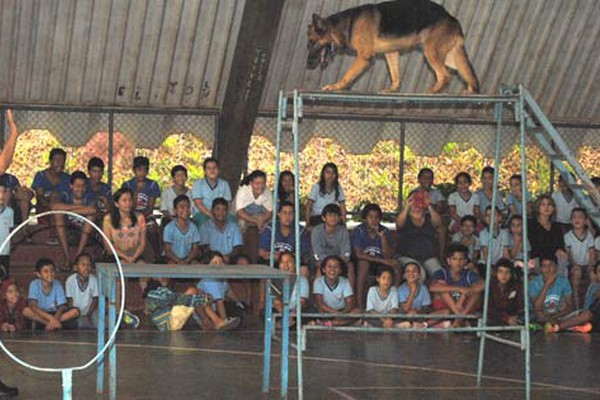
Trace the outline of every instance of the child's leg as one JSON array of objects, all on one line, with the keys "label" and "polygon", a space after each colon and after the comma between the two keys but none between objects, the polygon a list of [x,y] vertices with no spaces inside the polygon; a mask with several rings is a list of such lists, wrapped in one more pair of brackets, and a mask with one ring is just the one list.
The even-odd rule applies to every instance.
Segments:
[{"label": "child's leg", "polygon": [[570,275],[573,292],[574,305],[576,310],[580,308],[580,298],[579,294],[580,286],[583,274],[581,266],[577,265],[572,265],[570,271]]},{"label": "child's leg", "polygon": [[[79,243],[76,254],[78,255],[84,252],[85,247],[86,247],[93,230],[92,226],[88,223],[84,223],[81,230],[80,238]],[[90,218],[91,220],[95,222],[94,218]]]},{"label": "child's leg", "polygon": [[582,312],[578,315],[568,319],[559,323],[559,330],[564,330],[571,327],[584,324],[592,320],[593,316],[592,312],[588,310]]},{"label": "child's leg", "polygon": [[33,321],[39,322],[41,324],[45,326],[49,321],[46,317],[35,312],[32,308],[28,307],[25,307],[23,311],[23,315],[24,317]]},{"label": "child's leg", "polygon": [[[360,321],[362,321],[361,319],[349,318],[336,318],[332,320],[332,325],[335,326],[345,326],[354,324]],[[361,310],[357,307],[353,309],[347,314],[360,314]]]},{"label": "child's leg", "polygon": [[80,314],[79,310],[77,308],[73,307],[66,312],[61,315],[59,321],[62,323],[72,320],[78,317]]},{"label": "child's leg", "polygon": [[56,231],[58,238],[60,244],[62,249],[63,254],[63,258],[61,266],[64,267],[68,267],[70,263],[66,226],[65,215],[61,214],[55,214],[54,217]]},{"label": "child's leg", "polygon": [[459,304],[457,303],[449,292],[445,292],[438,295],[437,295],[439,299],[443,302],[452,313],[456,314],[460,314],[461,310]]},{"label": "child's leg", "polygon": [[483,292],[478,292],[480,293],[473,293],[467,297],[463,308],[465,314],[471,314],[479,310],[481,307]]},{"label": "child's leg", "polygon": [[220,300],[215,300],[215,303],[217,308],[217,312],[220,318],[224,320],[227,318],[227,317],[224,300],[222,299],[218,299]]},{"label": "child's leg", "polygon": [[365,295],[366,290],[368,274],[370,269],[370,263],[364,260],[360,260],[357,264],[358,270],[357,284],[356,288],[357,294],[357,301],[359,309],[364,309],[365,306],[366,294]]}]

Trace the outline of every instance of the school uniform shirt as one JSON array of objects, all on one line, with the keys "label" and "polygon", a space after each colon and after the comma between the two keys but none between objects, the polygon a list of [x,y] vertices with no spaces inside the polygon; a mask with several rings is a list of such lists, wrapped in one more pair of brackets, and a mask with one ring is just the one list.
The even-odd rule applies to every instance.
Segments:
[{"label": "school uniform shirt", "polygon": [[329,204],[336,204],[338,205],[346,200],[344,192],[340,184],[339,188],[338,186],[339,192],[338,198],[336,200],[336,193],[334,189],[332,192],[322,193],[320,191],[319,184],[317,183],[312,186],[309,199],[313,201],[311,212],[311,216],[320,216],[324,207]]},{"label": "school uniform shirt", "polygon": [[[475,262],[478,260],[474,260],[474,251],[481,251],[481,243],[479,238],[473,233],[472,236],[472,242],[467,246],[468,250],[468,256],[470,261]],[[462,241],[464,236],[462,232],[458,232],[452,235],[451,240],[454,243],[458,243],[462,244]]]},{"label": "school uniform shirt", "polygon": [[28,299],[37,301],[39,307],[46,312],[53,313],[57,311],[59,306],[66,304],[67,302],[62,284],[58,280],[54,280],[52,285],[51,290],[48,294],[44,292],[41,279],[35,279],[30,284],[28,294]]},{"label": "school uniform shirt", "polygon": [[[451,286],[470,287],[475,283],[479,281],[480,279],[479,275],[470,270],[463,270],[458,280],[454,281],[452,279],[450,269],[446,267],[436,271],[433,276],[432,281],[443,281],[447,284]],[[454,299],[458,299],[461,295],[461,293],[452,291],[451,294]]]},{"label": "school uniform shirt", "polygon": [[572,229],[564,235],[565,245],[572,258],[575,265],[585,266],[589,265],[589,250],[593,248],[595,241],[591,232],[587,229],[583,238],[579,238]]},{"label": "school uniform shirt", "polygon": [[95,204],[100,207],[105,207],[100,201],[101,197],[105,197],[110,205],[112,203],[113,199],[111,188],[107,183],[100,182],[98,189],[94,190],[89,182],[88,183],[84,197],[84,201],[88,204]]},{"label": "school uniform shirt", "polygon": [[180,227],[177,223],[177,220],[173,220],[166,225],[163,234],[163,240],[165,244],[170,244],[174,255],[181,259],[185,259],[190,253],[194,244],[200,244],[201,238],[198,229],[195,224],[190,221],[187,222],[187,229],[183,230]]},{"label": "school uniform shirt", "polygon": [[[69,205],[75,205],[75,199],[72,191],[69,188],[69,191],[62,193],[59,200],[64,204]],[[81,219],[70,215],[66,215],[66,219],[69,223],[74,224],[78,226],[82,226],[85,222]],[[82,205],[87,206],[94,205],[94,203],[91,203],[91,198],[84,196],[82,199]]]},{"label": "school uniform shirt", "polygon": [[327,282],[325,276],[321,276],[314,281],[313,286],[313,294],[317,295],[318,294],[323,296],[323,301],[327,306],[337,310],[343,310],[346,304],[345,299],[353,295],[353,291],[348,279],[341,277],[338,278],[338,283],[331,287]]},{"label": "school uniform shirt", "polygon": [[192,197],[194,200],[199,199],[207,209],[211,210],[212,206],[213,200],[217,198],[223,198],[229,202],[232,201],[231,191],[228,182],[222,179],[218,178],[214,186],[211,185],[206,178],[195,181],[192,188]]},{"label": "school uniform shirt", "polygon": [[[506,199],[506,206],[508,209],[511,205],[515,207],[516,213],[513,215],[523,215],[522,204],[521,200],[516,198],[512,193],[508,193]],[[525,194],[525,198],[528,203],[530,202],[532,198],[531,194],[528,190]]]},{"label": "school uniform shirt", "polygon": [[334,232],[332,234],[328,234],[325,229],[325,223],[315,226],[311,234],[311,241],[313,253],[316,260],[322,260],[328,256],[335,255],[342,257],[350,257],[351,252],[349,234],[345,226],[341,225],[337,225]]},{"label": "school uniform shirt", "polygon": [[53,184],[47,177],[46,174],[46,170],[36,172],[32,185],[32,189],[35,191],[39,188],[43,189],[44,194],[46,198],[50,196],[53,192],[60,196],[70,191],[70,175],[62,171],[59,176],[59,181],[57,184]]},{"label": "school uniform shirt", "polygon": [[227,221],[223,229],[220,229],[215,225],[214,220],[210,219],[200,227],[199,231],[200,241],[200,245],[208,245],[211,250],[220,252],[223,254],[229,254],[233,251],[234,247],[241,246],[243,245],[242,236],[239,226],[237,224]]},{"label": "school uniform shirt", "polygon": [[553,192],[551,196],[554,201],[556,205],[556,215],[555,220],[560,223],[565,224],[570,224],[571,214],[573,209],[580,206],[573,195],[569,201],[561,191],[556,191],[558,192]]},{"label": "school uniform shirt", "polygon": [[220,279],[203,279],[197,284],[197,288],[203,292],[210,295],[214,301],[220,300],[224,300],[226,295],[229,290],[229,285],[226,280]]},{"label": "school uniform shirt", "polygon": [[431,205],[436,205],[445,200],[444,196],[443,195],[440,190],[435,187],[432,187],[428,190],[427,190],[420,187],[414,189],[409,193],[409,197],[414,193],[420,191],[427,191],[429,195],[429,200]]},{"label": "school uniform shirt", "polygon": [[93,299],[99,297],[98,288],[97,277],[93,275],[89,275],[87,283],[83,284],[77,279],[77,272],[68,277],[65,284],[66,294],[66,298],[71,298],[73,302],[73,306],[79,309],[81,315],[88,315]]},{"label": "school uniform shirt", "polygon": [[125,182],[122,187],[124,188],[128,188],[133,191],[135,195],[134,202],[135,202],[134,209],[137,212],[145,212],[150,198],[160,198],[161,194],[159,186],[157,182],[146,177],[143,181],[138,182],[136,178],[130,180]]},{"label": "school uniform shirt", "polygon": [[[362,223],[353,230],[352,243],[353,248],[358,248],[370,256],[383,258],[383,246],[381,237],[377,234],[371,236],[368,229],[368,225],[366,223]],[[380,224],[378,230],[384,232],[389,244],[391,241],[391,235],[388,229]]]},{"label": "school uniform shirt", "polygon": [[386,297],[384,297],[380,291],[378,285],[370,287],[367,295],[366,310],[368,312],[373,311],[376,313],[385,314],[390,313],[394,309],[398,309],[398,293],[395,287],[391,287]]},{"label": "school uniform shirt", "polygon": [[[490,232],[489,228],[484,228],[486,229],[482,230],[479,236],[480,243],[482,248],[486,247],[491,254],[491,261],[494,265],[499,259],[503,257],[504,244],[509,240],[506,237],[508,233],[505,229],[499,229],[498,234],[493,236],[491,246],[488,248],[490,237]],[[480,263],[486,263],[488,259],[483,259],[483,254],[480,258]]]},{"label": "school uniform shirt", "polygon": [[[176,192],[174,186],[171,186],[162,192],[161,199],[160,210],[165,214],[172,218],[175,218],[175,214],[174,203],[175,198],[179,196]],[[192,191],[189,189],[184,193],[190,201],[192,216],[197,212],[197,210],[192,199],[193,198]]]},{"label": "school uniform shirt", "polygon": [[[431,305],[431,299],[430,294],[428,288],[424,285],[419,283],[419,288],[413,300],[412,309],[418,310],[424,307]],[[410,290],[409,285],[405,282],[397,289],[398,295],[398,301],[400,305],[406,302],[410,294]]]},{"label": "school uniform shirt", "polygon": [[290,310],[296,310],[296,302],[298,287],[300,291],[300,298],[303,299],[308,300],[309,296],[309,283],[306,277],[300,275],[300,280],[294,284],[290,299]]},{"label": "school uniform shirt", "polygon": [[[479,206],[479,196],[471,192],[469,197],[465,200],[458,192],[454,192],[449,195],[448,200],[448,205],[456,208],[457,215],[461,218],[467,215],[475,215],[475,206]],[[453,228],[457,222],[453,219],[450,224],[450,228]]]},{"label": "school uniform shirt", "polygon": [[[507,234],[504,236],[505,242],[502,247],[508,248],[510,252],[510,250],[514,245],[514,235],[508,231],[507,230]],[[515,256],[512,260],[523,260],[524,258],[524,254],[522,250],[520,250]],[[528,238],[524,238],[527,243],[527,248],[530,253],[531,247]]]},{"label": "school uniform shirt", "polygon": [[[255,198],[250,185],[246,185],[239,188],[235,199],[235,211],[243,210],[250,215],[259,215],[273,210],[273,201],[272,194],[267,188],[257,197]],[[246,223],[242,218],[238,218],[238,222],[242,230],[245,229]]]},{"label": "school uniform shirt", "polygon": [[[484,213],[488,206],[492,206],[492,198],[487,196],[483,189],[478,189],[475,194],[479,197],[479,204],[481,212]],[[500,191],[496,191],[496,205],[500,211],[503,211],[505,208],[504,200]]]},{"label": "school uniform shirt", "polygon": [[[5,207],[0,208],[0,243],[4,242],[7,237],[14,226],[14,212],[12,208],[8,206],[3,206]],[[0,253],[0,256],[6,256],[10,255],[10,241],[8,241]]]},{"label": "school uniform shirt", "polygon": [[[293,224],[290,233],[286,236],[284,236],[281,230],[281,225],[278,220],[276,224],[274,250],[276,252],[290,252],[294,253],[296,249],[295,238],[295,230]],[[268,224],[260,235],[259,249],[270,251],[271,249],[271,244],[272,228],[270,224]],[[308,237],[304,228],[300,227],[300,247],[301,255],[306,255],[309,251],[309,246]]]},{"label": "school uniform shirt", "polygon": [[[568,279],[562,276],[557,276],[554,284],[547,290],[543,305],[544,311],[551,314],[556,313],[562,308],[566,300],[566,298],[572,295],[572,289]],[[534,307],[534,301],[540,294],[544,285],[543,277],[539,275],[532,280],[529,286],[529,294],[532,310]]]}]

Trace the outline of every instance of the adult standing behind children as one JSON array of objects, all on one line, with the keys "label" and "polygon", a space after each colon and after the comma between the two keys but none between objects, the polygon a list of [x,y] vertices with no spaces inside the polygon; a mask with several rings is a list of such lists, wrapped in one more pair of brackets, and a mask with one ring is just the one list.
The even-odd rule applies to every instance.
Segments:
[{"label": "adult standing behind children", "polygon": [[[14,120],[13,115],[11,110],[7,110],[6,114],[10,132],[8,140],[6,141],[4,149],[0,153],[0,175],[5,173],[12,161],[17,140],[19,133]],[[13,397],[18,395],[18,390],[19,389],[7,386],[0,380],[0,395],[8,398]]]}]

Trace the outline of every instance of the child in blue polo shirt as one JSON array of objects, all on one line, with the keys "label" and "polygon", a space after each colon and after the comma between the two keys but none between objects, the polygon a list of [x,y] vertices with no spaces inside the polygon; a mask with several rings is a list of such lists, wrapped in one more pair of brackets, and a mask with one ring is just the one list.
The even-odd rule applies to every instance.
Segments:
[{"label": "child in blue polo shirt", "polygon": [[201,226],[199,230],[200,238],[200,244],[204,250],[218,251],[222,254],[226,263],[229,263],[231,259],[239,252],[243,244],[241,231],[237,223],[229,221],[227,216],[229,205],[226,199],[222,198],[215,198],[212,204],[212,213],[213,217]]},{"label": "child in blue polo shirt", "polygon": [[[62,330],[66,323],[76,319],[80,315],[77,308],[67,308],[67,301],[63,287],[59,281],[55,279],[55,266],[52,260],[44,258],[38,260],[35,267],[37,278],[30,283],[28,295],[28,304],[33,313],[29,318],[44,325],[46,331]],[[70,327],[74,324],[69,324]]]},{"label": "child in blue polo shirt", "polygon": [[187,195],[183,194],[176,197],[173,203],[176,219],[168,223],[164,229],[163,238],[167,262],[171,264],[190,264],[195,262],[199,256],[199,251],[200,235],[196,226],[190,221],[191,209],[191,203]]},{"label": "child in blue polo shirt", "polygon": [[529,295],[531,306],[534,312],[534,320],[539,323],[556,323],[568,316],[574,311],[572,295],[572,289],[568,279],[557,274],[558,267],[555,259],[543,255],[540,259],[540,268],[541,274],[533,279],[529,285]]},{"label": "child in blue polo shirt", "polygon": [[192,188],[192,196],[195,206],[197,212],[193,215],[193,219],[198,228],[212,217],[212,205],[215,198],[222,198],[226,200],[228,205],[228,212],[232,197],[230,187],[228,182],[219,177],[219,162],[216,158],[209,157],[203,161],[204,178],[195,181]]},{"label": "child in blue polo shirt", "polygon": [[[446,260],[448,266],[435,272],[433,276],[429,289],[434,296],[434,300],[432,304],[434,311],[438,311],[447,310],[449,313],[458,315],[471,314],[480,308],[484,286],[484,281],[473,271],[463,269],[468,260],[468,249],[464,246],[460,244],[452,244],[448,247]],[[453,324],[454,327],[462,326],[464,321],[456,319]]]}]

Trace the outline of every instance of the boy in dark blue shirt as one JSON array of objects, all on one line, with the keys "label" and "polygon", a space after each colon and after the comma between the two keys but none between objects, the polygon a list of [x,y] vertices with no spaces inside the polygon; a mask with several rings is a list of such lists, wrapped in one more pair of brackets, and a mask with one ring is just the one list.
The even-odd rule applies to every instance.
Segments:
[{"label": "boy in dark blue shirt", "polygon": [[[468,260],[468,250],[464,245],[458,244],[451,244],[448,249],[446,261],[448,266],[435,272],[432,278],[429,290],[433,294],[434,299],[432,304],[434,311],[446,310],[452,314],[458,315],[471,314],[480,308],[484,286],[484,281],[474,272],[464,268]],[[462,326],[463,321],[458,319],[453,322],[454,327]]]}]

